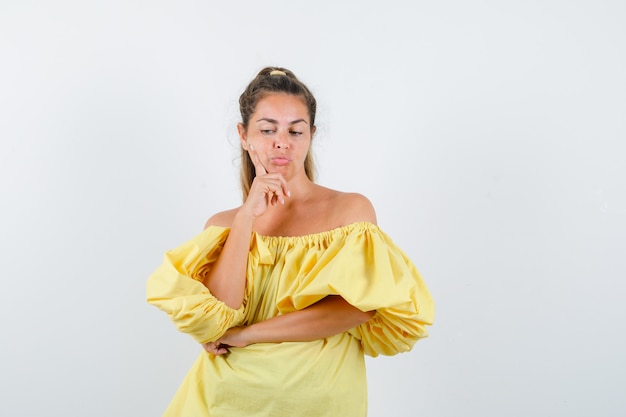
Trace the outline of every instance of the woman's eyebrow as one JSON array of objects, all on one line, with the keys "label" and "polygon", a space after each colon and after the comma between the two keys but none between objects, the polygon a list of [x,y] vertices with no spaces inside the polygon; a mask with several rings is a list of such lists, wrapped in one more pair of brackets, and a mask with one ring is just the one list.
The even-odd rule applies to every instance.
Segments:
[{"label": "woman's eyebrow", "polygon": [[[257,123],[263,121],[275,124],[278,124],[278,121],[274,119],[263,117],[265,118],[261,118],[256,121]],[[297,119],[289,123],[291,125],[303,122],[303,123],[308,124],[308,122],[304,119]]]}]

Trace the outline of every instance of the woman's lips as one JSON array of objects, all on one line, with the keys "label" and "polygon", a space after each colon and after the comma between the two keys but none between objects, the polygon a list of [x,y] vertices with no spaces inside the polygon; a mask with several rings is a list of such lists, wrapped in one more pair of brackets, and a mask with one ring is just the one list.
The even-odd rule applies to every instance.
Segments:
[{"label": "woman's lips", "polygon": [[273,164],[281,166],[287,165],[290,161],[288,158],[284,157],[272,157],[271,160]]}]

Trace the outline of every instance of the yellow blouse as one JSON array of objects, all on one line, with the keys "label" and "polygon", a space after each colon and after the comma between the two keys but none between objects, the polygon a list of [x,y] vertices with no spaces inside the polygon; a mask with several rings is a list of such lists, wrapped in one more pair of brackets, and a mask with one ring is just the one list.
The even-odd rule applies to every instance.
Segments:
[{"label": "yellow blouse", "polygon": [[222,416],[321,417],[362,417],[366,415],[367,401],[364,356],[389,355],[409,351],[417,340],[427,336],[426,325],[432,324],[434,312],[431,296],[414,265],[378,226],[364,221],[324,232],[294,237],[263,236],[253,233],[248,258],[246,291],[243,305],[237,310],[230,308],[211,294],[201,281],[219,256],[229,232],[228,228],[211,226],[189,241],[165,254],[164,262],[147,280],[147,301],[167,313],[179,330],[189,334],[200,343],[217,340],[229,328],[253,323],[310,306],[328,295],[339,295],[362,311],[377,310],[372,320],[353,329],[326,339],[306,342],[260,343],[241,348],[230,348],[228,355],[216,356],[202,351],[164,414],[168,417]]}]

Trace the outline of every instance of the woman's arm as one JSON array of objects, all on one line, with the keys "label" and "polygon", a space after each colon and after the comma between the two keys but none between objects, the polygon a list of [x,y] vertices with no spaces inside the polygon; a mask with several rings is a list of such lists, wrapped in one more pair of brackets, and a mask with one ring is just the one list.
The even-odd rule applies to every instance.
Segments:
[{"label": "woman's arm", "polygon": [[245,327],[237,327],[229,329],[220,340],[203,345],[207,351],[217,354],[228,353],[227,346],[242,347],[255,343],[290,342],[309,341],[326,338],[353,328],[369,320],[374,315],[376,311],[364,312],[351,305],[340,296],[331,295],[304,309],[279,316]]},{"label": "woman's arm", "polygon": [[[222,301],[231,308],[238,309],[243,303],[245,290],[247,261],[254,221],[265,213],[269,206],[284,202],[285,197],[290,196],[286,181],[280,173],[267,173],[255,151],[251,150],[250,154],[256,170],[256,176],[252,184],[245,202],[235,213],[228,236],[221,254],[211,270],[204,279],[203,283],[215,297]],[[207,226],[220,221],[219,215],[207,220]]]},{"label": "woman's arm", "polygon": [[[235,216],[230,227],[230,231],[221,253],[209,273],[205,276],[203,283],[216,298],[220,300],[233,309],[238,309],[243,302],[245,289],[247,260],[254,217],[245,210],[239,210]],[[207,226],[211,224],[213,220],[209,219]]]}]

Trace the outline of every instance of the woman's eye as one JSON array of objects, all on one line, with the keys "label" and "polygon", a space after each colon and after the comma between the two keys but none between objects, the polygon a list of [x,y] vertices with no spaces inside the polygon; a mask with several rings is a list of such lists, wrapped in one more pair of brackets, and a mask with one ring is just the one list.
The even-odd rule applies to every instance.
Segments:
[{"label": "woman's eye", "polygon": [[296,136],[302,135],[302,132],[294,131],[290,131],[290,134]]},{"label": "woman's eye", "polygon": [[271,134],[275,131],[274,130],[266,129],[262,129],[261,132],[262,134],[267,135]]}]

